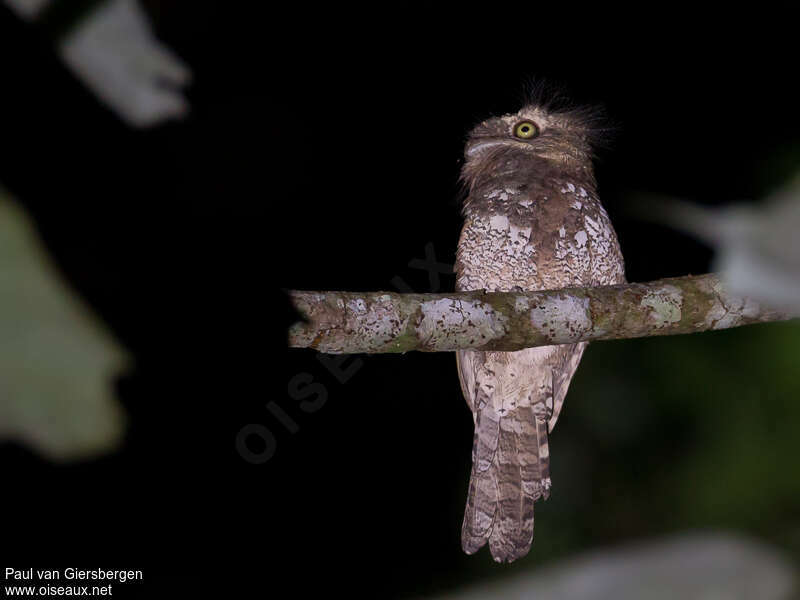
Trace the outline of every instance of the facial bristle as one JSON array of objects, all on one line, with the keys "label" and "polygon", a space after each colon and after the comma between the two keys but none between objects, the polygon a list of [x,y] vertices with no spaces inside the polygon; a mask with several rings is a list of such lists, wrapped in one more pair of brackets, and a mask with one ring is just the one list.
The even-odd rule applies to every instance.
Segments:
[{"label": "facial bristle", "polygon": [[608,146],[618,127],[611,119],[604,107],[599,105],[582,105],[575,102],[565,86],[551,81],[539,78],[529,78],[524,84],[521,102],[522,106],[534,106],[566,121],[574,128],[581,131],[585,136],[591,147],[596,150]]}]

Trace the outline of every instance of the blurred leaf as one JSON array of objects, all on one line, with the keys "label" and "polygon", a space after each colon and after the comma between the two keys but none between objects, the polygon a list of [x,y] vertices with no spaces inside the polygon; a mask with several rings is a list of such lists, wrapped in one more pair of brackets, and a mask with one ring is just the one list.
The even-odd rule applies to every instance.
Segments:
[{"label": "blurred leaf", "polygon": [[567,560],[527,573],[523,572],[471,586],[439,597],[464,600],[489,598],[595,600],[697,599],[789,600],[797,589],[794,569],[787,559],[771,548],[747,539],[718,533],[684,535],[669,539],[602,550]]},{"label": "blurred leaf", "polygon": [[51,262],[31,222],[18,205],[0,190],[0,437],[25,443],[53,460],[71,460],[89,457],[111,450],[119,443],[123,426],[123,415],[113,396],[111,379],[130,363],[126,352],[65,283]]},{"label": "blurred leaf", "polygon": [[795,168],[794,176],[781,187],[772,191],[761,203],[736,202],[722,207],[707,207],[680,199],[651,196],[640,197],[629,205],[629,210],[643,220],[657,221],[694,236],[711,246],[715,250],[712,270],[718,273],[732,293],[759,301],[778,309],[800,314],[800,237],[796,234],[800,226],[800,175]]},{"label": "blurred leaf", "polygon": [[149,127],[167,120],[184,117],[190,109],[182,90],[191,80],[191,70],[171,49],[156,38],[146,14],[135,0],[108,0],[71,31],[59,45],[59,52],[63,60],[84,83],[125,122],[134,127]]}]

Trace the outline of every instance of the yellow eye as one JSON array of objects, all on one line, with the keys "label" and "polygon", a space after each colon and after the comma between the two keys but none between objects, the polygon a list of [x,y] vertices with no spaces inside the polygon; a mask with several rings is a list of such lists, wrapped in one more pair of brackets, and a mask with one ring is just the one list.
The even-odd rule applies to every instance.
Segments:
[{"label": "yellow eye", "polygon": [[534,137],[538,134],[538,130],[537,126],[533,123],[529,121],[523,121],[514,126],[514,135],[519,138],[524,139],[529,139]]}]

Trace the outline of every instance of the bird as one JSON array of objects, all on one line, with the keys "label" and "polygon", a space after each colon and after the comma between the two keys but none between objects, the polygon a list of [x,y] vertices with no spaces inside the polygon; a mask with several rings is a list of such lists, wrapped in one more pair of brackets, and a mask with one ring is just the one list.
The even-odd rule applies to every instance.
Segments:
[{"label": "bird", "polygon": [[[596,149],[609,135],[601,109],[577,106],[561,93],[555,94],[540,86],[527,96],[520,111],[490,118],[476,125],[467,137],[460,179],[463,187],[462,226],[456,253],[456,291],[528,291],[625,283],[624,261],[615,230],[597,195],[593,164]],[[551,485],[548,437],[559,416],[571,381],[588,342],[530,348],[512,352],[459,350],[456,357],[461,389],[473,416],[474,430],[471,473],[462,530],[462,549],[471,555],[487,544],[495,562],[511,562],[528,554],[533,540],[535,501],[549,496]]]}]

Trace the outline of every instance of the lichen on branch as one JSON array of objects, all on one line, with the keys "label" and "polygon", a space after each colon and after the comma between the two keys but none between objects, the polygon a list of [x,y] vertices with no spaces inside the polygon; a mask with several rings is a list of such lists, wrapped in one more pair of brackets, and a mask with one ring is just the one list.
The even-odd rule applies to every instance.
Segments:
[{"label": "lichen on branch", "polygon": [[657,280],[647,283],[540,291],[489,292],[477,291],[436,294],[405,294],[389,292],[334,292],[290,291],[290,299],[305,321],[294,324],[289,331],[289,346],[297,348],[312,348],[325,353],[395,353],[415,350],[432,352],[465,349],[512,351],[530,347],[588,341],[693,333],[789,319],[792,315],[772,310],[754,301],[729,294],[715,274]]}]

